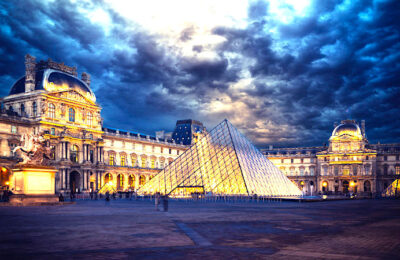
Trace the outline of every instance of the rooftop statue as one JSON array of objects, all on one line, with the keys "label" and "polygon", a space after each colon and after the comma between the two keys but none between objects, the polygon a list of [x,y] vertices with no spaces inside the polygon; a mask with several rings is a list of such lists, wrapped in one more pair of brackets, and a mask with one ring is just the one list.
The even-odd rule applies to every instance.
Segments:
[{"label": "rooftop statue", "polygon": [[50,157],[51,152],[51,148],[46,146],[46,140],[40,135],[26,134],[21,135],[21,145],[14,148],[13,152],[18,154],[24,160],[18,164],[25,165],[29,164],[32,165],[48,165]]}]

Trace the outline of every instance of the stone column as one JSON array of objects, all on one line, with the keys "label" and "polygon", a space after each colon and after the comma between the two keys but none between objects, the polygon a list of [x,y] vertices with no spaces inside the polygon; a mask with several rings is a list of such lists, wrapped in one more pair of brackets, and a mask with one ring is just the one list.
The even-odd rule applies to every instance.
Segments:
[{"label": "stone column", "polygon": [[135,189],[136,191],[139,187],[139,181],[140,175],[135,175]]},{"label": "stone column", "polygon": [[82,191],[85,190],[86,173],[86,170],[82,170],[82,176],[80,186],[80,188]]},{"label": "stone column", "polygon": [[65,187],[66,190],[69,190],[70,186],[70,180],[69,169],[65,169],[66,180]]},{"label": "stone column", "polygon": [[59,170],[60,174],[60,190],[63,189],[64,189],[65,185],[65,173],[64,169],[61,169]]},{"label": "stone column", "polygon": [[95,177],[95,187],[93,187],[97,190],[99,189],[98,185],[99,187],[98,183],[99,185],[98,181],[99,183],[98,175],[99,177],[99,172],[97,171],[94,173],[96,174]]}]

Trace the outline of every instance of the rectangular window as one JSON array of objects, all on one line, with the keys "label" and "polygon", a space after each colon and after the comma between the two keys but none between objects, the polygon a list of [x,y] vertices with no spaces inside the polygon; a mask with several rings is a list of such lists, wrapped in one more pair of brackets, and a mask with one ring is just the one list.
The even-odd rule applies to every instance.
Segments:
[{"label": "rectangular window", "polygon": [[169,154],[172,154],[172,149],[169,149]]},{"label": "rectangular window", "polygon": [[400,166],[396,166],[395,169],[395,171],[396,175],[400,175]]},{"label": "rectangular window", "polygon": [[144,168],[146,168],[146,161],[143,157],[142,159],[142,163],[141,167]]},{"label": "rectangular window", "polygon": [[90,150],[89,157],[90,162],[93,163],[94,161],[94,151],[92,150]]},{"label": "rectangular window", "polygon": [[11,133],[17,133],[17,127],[14,125],[12,125],[11,128]]},{"label": "rectangular window", "polygon": [[110,166],[114,166],[114,155],[110,154],[112,155],[109,155],[109,164]]},{"label": "rectangular window", "polygon": [[311,167],[310,170],[310,175],[313,176],[314,176],[315,172],[314,171],[314,167]]},{"label": "rectangular window", "polygon": [[132,165],[133,167],[137,166],[136,163],[137,165],[137,160],[136,156],[131,156]]},{"label": "rectangular window", "polygon": [[387,161],[387,156],[384,156],[384,161]]},{"label": "rectangular window", "polygon": [[125,166],[125,160],[126,160],[125,156],[121,156],[121,166]]},{"label": "rectangular window", "polygon": [[155,158],[152,158],[151,161],[151,168],[155,168]]},{"label": "rectangular window", "polygon": [[304,168],[300,168],[300,175],[303,176],[304,176]]},{"label": "rectangular window", "polygon": [[53,135],[55,135],[55,128],[51,128],[50,130],[50,134]]}]

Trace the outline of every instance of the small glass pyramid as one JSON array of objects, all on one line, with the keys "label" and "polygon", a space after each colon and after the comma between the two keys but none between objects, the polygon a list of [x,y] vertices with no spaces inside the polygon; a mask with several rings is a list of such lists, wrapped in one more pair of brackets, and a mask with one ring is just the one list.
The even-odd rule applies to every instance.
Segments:
[{"label": "small glass pyramid", "polygon": [[395,179],[394,182],[387,187],[382,194],[383,197],[400,197],[400,181],[399,179]]},{"label": "small glass pyramid", "polygon": [[239,195],[252,196],[252,195],[273,197],[290,196],[298,196],[302,195],[301,191],[248,140],[228,121],[224,120],[208,133],[202,137],[179,157],[165,168],[145,185],[137,191],[139,195],[149,194],[153,194],[157,192],[174,197],[185,197],[194,193],[198,193],[212,195]]}]

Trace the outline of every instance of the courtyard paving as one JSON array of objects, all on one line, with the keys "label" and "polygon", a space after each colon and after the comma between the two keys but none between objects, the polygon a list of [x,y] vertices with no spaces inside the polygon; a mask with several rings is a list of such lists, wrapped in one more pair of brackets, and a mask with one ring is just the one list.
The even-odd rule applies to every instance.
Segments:
[{"label": "courtyard paving", "polygon": [[400,200],[360,200],[305,203],[287,202],[252,203],[192,202],[170,201],[169,212],[155,211],[153,202],[148,201],[122,200],[108,202],[102,201],[78,201],[74,205],[23,207],[0,207],[0,259],[171,259],[362,259],[400,259]]}]

